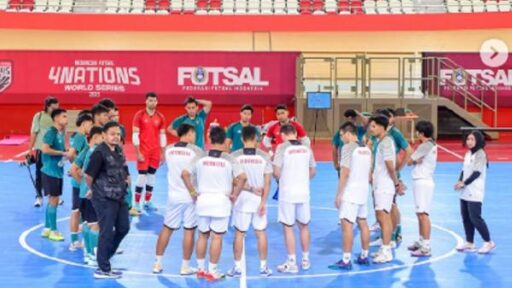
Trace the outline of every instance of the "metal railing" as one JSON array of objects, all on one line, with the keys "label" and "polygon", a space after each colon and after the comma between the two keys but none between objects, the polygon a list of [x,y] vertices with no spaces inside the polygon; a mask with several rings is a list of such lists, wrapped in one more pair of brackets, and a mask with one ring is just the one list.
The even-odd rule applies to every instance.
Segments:
[{"label": "metal railing", "polygon": [[[409,98],[408,92],[412,91],[424,98],[432,98],[441,97],[449,99],[463,109],[469,112],[475,112],[475,108],[479,109],[479,113],[482,117],[485,110],[491,111],[493,118],[493,127],[497,126],[498,91],[496,87],[490,85],[478,77],[473,75],[447,57],[433,57],[385,56],[369,57],[365,55],[358,55],[351,57],[307,57],[301,56],[298,68],[298,97],[305,97],[306,91],[331,91],[334,98],[343,98],[347,92],[350,98],[359,98],[370,99],[383,94],[387,97],[402,99]],[[443,70],[451,70],[451,74],[456,75],[456,80],[442,75]],[[379,70],[375,67],[378,62],[388,63]],[[329,66],[320,67],[317,63],[329,63]],[[347,87],[351,86],[349,90],[340,91],[340,87]],[[307,67],[316,63],[317,67]]]}]

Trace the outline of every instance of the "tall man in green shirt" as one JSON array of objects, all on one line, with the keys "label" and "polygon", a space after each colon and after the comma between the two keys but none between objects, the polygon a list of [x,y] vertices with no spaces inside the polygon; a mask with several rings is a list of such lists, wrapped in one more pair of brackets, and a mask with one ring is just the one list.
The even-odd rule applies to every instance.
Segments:
[{"label": "tall man in green shirt", "polygon": [[[177,129],[182,123],[186,123],[194,126],[196,133],[196,140],[195,144],[202,149],[204,149],[205,123],[207,117],[212,108],[213,104],[211,101],[199,99],[195,99],[194,97],[188,97],[185,102],[185,106],[186,114],[180,116],[175,119],[168,128],[168,132],[172,134],[173,136],[178,137],[176,128]],[[199,110],[199,105],[203,105],[203,109]]]},{"label": "tall man in green shirt", "polygon": [[254,125],[250,123],[254,110],[252,106],[248,104],[246,104],[241,107],[240,114],[240,121],[232,123],[227,130],[227,144],[231,152],[241,149],[244,147],[242,139],[242,129],[245,127],[251,126],[255,127],[257,132],[256,136],[256,140],[259,140],[261,135],[259,129]]},{"label": "tall man in green shirt", "polygon": [[31,127],[30,139],[29,143],[28,152],[27,156],[31,154],[35,147],[36,174],[36,180],[35,184],[36,192],[36,199],[33,207],[40,207],[42,204],[42,179],[41,171],[42,165],[42,150],[43,139],[46,132],[53,124],[51,117],[51,112],[59,107],[59,103],[57,98],[50,96],[45,99],[44,103],[44,107],[43,111],[39,111],[34,115]]},{"label": "tall man in green shirt", "polygon": [[43,166],[41,170],[42,174],[42,184],[45,195],[48,195],[48,203],[45,220],[45,227],[42,232],[42,237],[48,238],[53,241],[63,241],[64,239],[61,233],[57,229],[57,207],[59,203],[59,198],[62,194],[63,182],[63,172],[64,160],[72,158],[71,152],[66,151],[65,144],[65,128],[68,122],[67,111],[59,108],[52,111],[51,115],[54,125],[50,127],[44,136],[42,148],[42,160]]}]

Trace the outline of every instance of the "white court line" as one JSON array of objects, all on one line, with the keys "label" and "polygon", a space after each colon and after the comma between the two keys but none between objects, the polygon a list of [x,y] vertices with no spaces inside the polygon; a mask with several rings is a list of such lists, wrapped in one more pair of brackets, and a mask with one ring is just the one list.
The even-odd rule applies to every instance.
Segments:
[{"label": "white court line", "polygon": [[245,246],[245,234],[242,241],[242,246],[241,265],[241,271],[240,284],[240,288],[247,288],[247,278],[246,265]]},{"label": "white court line", "polygon": [[[394,270],[417,266],[433,263],[443,260],[457,254],[455,248],[444,254],[424,261],[407,264],[395,265],[369,270],[343,272],[305,275],[272,275],[270,278],[258,276],[249,276],[245,278],[248,280],[257,280],[266,279],[270,280],[277,279],[319,278],[328,277],[333,277],[363,274]],[[68,265],[90,269],[94,270],[97,267],[92,267],[87,265],[55,257],[48,255],[37,250],[30,246],[27,242],[28,235],[38,229],[43,227],[43,224],[38,224],[24,231],[20,234],[18,242],[25,250],[42,258]],[[128,271],[123,271],[123,274],[151,277],[185,278],[197,278],[193,275],[189,276],[184,276],[177,274],[170,274],[166,273],[158,274],[154,274],[150,272]],[[432,227],[449,234],[457,241],[456,245],[463,244],[465,240],[453,231],[432,223]],[[313,206],[310,208],[320,210],[337,211],[337,209],[325,207],[317,207]],[[68,221],[69,217],[59,218],[58,222]],[[403,219],[410,221],[416,221],[416,219],[403,217]],[[269,205],[274,207],[277,205]],[[243,253],[241,257],[245,257]],[[240,284],[242,288],[242,280]]]},{"label": "white court line", "polygon": [[461,155],[452,151],[441,145],[437,144],[438,147],[442,150],[459,159],[462,160],[465,158]]}]

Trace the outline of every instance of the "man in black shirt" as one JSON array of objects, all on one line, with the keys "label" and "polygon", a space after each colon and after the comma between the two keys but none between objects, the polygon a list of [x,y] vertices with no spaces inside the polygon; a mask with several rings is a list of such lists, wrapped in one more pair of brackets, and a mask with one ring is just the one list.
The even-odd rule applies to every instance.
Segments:
[{"label": "man in black shirt", "polygon": [[97,255],[98,268],[94,274],[94,277],[99,279],[116,278],[121,278],[121,272],[111,270],[110,259],[114,254],[123,239],[129,231],[129,222],[128,207],[124,200],[130,179],[128,169],[124,155],[120,146],[120,129],[118,123],[112,121],[107,123],[103,127],[103,132],[104,142],[97,146],[90,159],[90,162],[85,172],[87,176],[86,179],[92,193],[92,203],[97,215],[100,228]]}]

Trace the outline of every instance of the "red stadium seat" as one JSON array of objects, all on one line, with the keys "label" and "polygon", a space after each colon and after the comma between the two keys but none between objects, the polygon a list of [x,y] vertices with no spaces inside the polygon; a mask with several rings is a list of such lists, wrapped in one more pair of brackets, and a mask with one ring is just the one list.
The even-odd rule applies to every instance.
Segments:
[{"label": "red stadium seat", "polygon": [[314,14],[318,15],[325,14],[324,3],[324,1],[322,0],[314,0],[312,4],[313,15]]},{"label": "red stadium seat", "polygon": [[159,11],[169,11],[170,9],[170,0],[159,0],[157,6]]},{"label": "red stadium seat", "polygon": [[157,7],[156,0],[146,0],[145,6],[145,10],[155,10]]},{"label": "red stadium seat", "polygon": [[338,10],[340,14],[349,14],[351,13],[349,4],[349,0],[340,0],[338,3]]},{"label": "red stadium seat", "polygon": [[299,4],[299,10],[301,14],[307,15],[312,14],[312,5],[311,1],[307,0],[301,0]]},{"label": "red stadium seat", "polygon": [[353,14],[364,14],[363,8],[363,4],[361,0],[351,0],[350,5],[352,15]]}]

